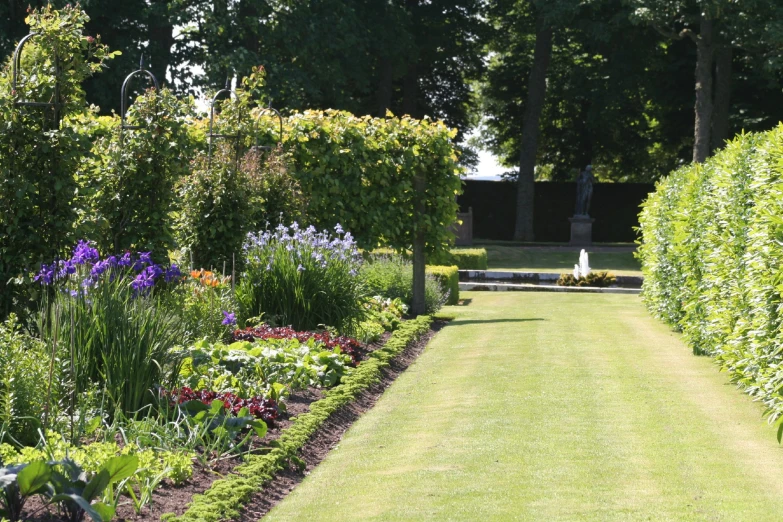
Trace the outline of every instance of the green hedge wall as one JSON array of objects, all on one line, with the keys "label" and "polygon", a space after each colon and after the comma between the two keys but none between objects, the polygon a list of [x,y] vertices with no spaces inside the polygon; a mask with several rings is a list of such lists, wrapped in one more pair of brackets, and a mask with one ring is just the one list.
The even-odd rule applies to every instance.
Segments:
[{"label": "green hedge wall", "polygon": [[439,282],[444,291],[449,291],[449,296],[446,302],[447,305],[455,305],[459,303],[459,275],[457,266],[448,266],[426,265],[426,272],[433,275]]},{"label": "green hedge wall", "polygon": [[[361,248],[370,250],[385,246],[400,251],[411,247],[414,227],[424,229],[429,254],[436,253],[446,248],[454,236],[448,227],[455,222],[458,206],[454,197],[461,192],[460,168],[453,142],[457,132],[438,122],[401,117],[386,118],[358,117],[344,111],[327,110],[295,113],[285,119],[283,148],[290,153],[293,174],[309,198],[308,215],[317,229],[326,228],[338,223],[355,236]],[[412,189],[415,176],[422,176],[426,185],[425,193],[418,194]],[[274,135],[274,119],[264,119],[263,129],[271,139]],[[414,212],[415,200],[423,197],[426,210],[422,216]]]},{"label": "green hedge wall", "polygon": [[460,270],[488,270],[487,252],[485,248],[463,249],[456,248],[458,249],[451,249],[449,253],[453,263],[457,265]]},{"label": "green hedge wall", "polygon": [[766,405],[771,421],[780,421],[783,410],[783,374],[778,367],[783,360],[783,227],[783,131],[783,126],[766,133],[741,135],[706,163],[682,168],[657,184],[656,190],[644,204],[640,217],[641,240],[638,252],[644,274],[643,300],[653,314],[681,331],[694,353],[712,355],[737,384]]}]

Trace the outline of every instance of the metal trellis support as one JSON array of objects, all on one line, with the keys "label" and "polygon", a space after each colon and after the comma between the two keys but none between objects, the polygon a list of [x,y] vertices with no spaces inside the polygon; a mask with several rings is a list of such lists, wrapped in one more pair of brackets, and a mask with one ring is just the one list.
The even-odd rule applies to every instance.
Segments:
[{"label": "metal trellis support", "polygon": [[283,119],[281,113],[276,109],[271,107],[263,108],[261,109],[254,123],[254,129],[255,143],[254,148],[262,150],[270,150],[274,147],[270,146],[260,146],[258,143],[258,124],[262,116],[267,113],[272,113],[277,116],[279,123],[279,136],[278,145],[282,144],[283,138]]},{"label": "metal trellis support", "polygon": [[[60,88],[60,70],[59,57],[54,53],[54,62],[55,74],[54,93],[51,101],[47,102],[31,101],[22,100],[14,102],[14,106],[21,107],[39,107],[52,110],[53,127],[58,129],[60,122],[61,116],[60,112],[62,107]],[[21,39],[13,54],[12,61],[12,88],[14,93],[18,93],[20,85],[21,65],[21,56],[24,45],[30,41],[33,37],[38,36],[38,33],[33,32]]]},{"label": "metal trellis support", "polygon": [[211,167],[213,144],[214,138],[232,139],[236,141],[235,168],[239,170],[239,156],[240,140],[241,136],[240,132],[241,116],[237,126],[237,134],[214,134],[214,125],[215,105],[219,96],[225,94],[237,96],[235,91],[233,91],[230,87],[229,79],[226,82],[225,88],[218,91],[212,98],[210,106],[210,120],[208,138],[208,163]]},{"label": "metal trellis support", "polygon": [[144,57],[142,53],[140,61],[139,69],[130,73],[125,79],[121,88],[121,113],[120,140],[122,140],[123,130],[136,130],[143,127],[139,125],[127,125],[126,121],[127,105],[127,90],[130,83],[133,78],[138,75],[146,75],[152,82],[157,92],[160,89],[158,80],[151,71],[144,68]]}]

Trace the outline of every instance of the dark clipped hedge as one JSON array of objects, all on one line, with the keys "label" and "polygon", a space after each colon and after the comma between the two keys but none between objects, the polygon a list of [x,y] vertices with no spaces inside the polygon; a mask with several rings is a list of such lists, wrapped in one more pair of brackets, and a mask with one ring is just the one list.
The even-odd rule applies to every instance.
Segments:
[{"label": "dark clipped hedge", "polygon": [[645,202],[641,216],[641,243],[638,254],[644,271],[643,299],[653,314],[679,330],[695,353],[712,355],[737,384],[766,405],[771,421],[779,420],[783,411],[783,374],[779,367],[783,358],[783,215],[783,126],[767,133],[741,135],[705,164],[688,166],[675,172],[657,184],[655,193]]},{"label": "dark clipped hedge", "polygon": [[[654,185],[630,183],[595,183],[592,207],[590,213],[596,220],[593,227],[593,240],[597,242],[633,242],[636,237],[635,229],[638,225],[639,206],[654,189]],[[469,207],[473,208],[473,224],[474,238],[497,240],[512,240],[516,213],[516,185],[510,182],[465,180],[463,194],[458,197],[461,212],[466,212]],[[568,242],[570,238],[570,225],[568,218],[573,216],[576,196],[576,183],[536,182],[535,187],[534,212],[534,232],[536,241],[547,242]]]}]

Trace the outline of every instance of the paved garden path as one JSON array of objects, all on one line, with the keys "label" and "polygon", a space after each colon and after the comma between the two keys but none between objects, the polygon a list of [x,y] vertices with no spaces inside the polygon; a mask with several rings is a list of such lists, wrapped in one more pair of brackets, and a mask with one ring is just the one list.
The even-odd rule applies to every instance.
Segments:
[{"label": "paved garden path", "polygon": [[475,292],[469,305],[446,309],[459,316],[436,336],[422,356],[396,381],[372,410],[356,422],[339,446],[264,520],[459,520],[472,521],[495,520],[672,520],[783,521],[783,449],[776,442],[774,429],[761,418],[762,409],[735,388],[708,358],[693,356],[677,336],[648,316],[637,296]]}]

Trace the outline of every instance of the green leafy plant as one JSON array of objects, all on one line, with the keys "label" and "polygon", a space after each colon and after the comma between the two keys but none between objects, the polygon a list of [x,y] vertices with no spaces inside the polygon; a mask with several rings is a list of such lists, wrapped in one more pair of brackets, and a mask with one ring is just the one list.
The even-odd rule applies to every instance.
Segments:
[{"label": "green leafy plant", "polygon": [[[179,410],[184,413],[189,420],[188,424],[195,440],[201,450],[197,457],[203,466],[208,466],[211,461],[243,449],[254,434],[261,438],[265,436],[268,428],[265,422],[250,415],[249,408],[243,407],[235,415],[226,411],[226,404],[219,400],[214,400],[209,405],[197,400],[191,400],[178,405]],[[244,436],[239,438],[241,432],[245,432]]]},{"label": "green leafy plant", "polygon": [[19,444],[29,444],[37,441],[37,432],[48,403],[51,414],[55,414],[61,388],[55,384],[53,392],[47,397],[49,378],[57,382],[60,374],[60,364],[56,363],[50,367],[50,357],[42,342],[23,332],[16,316],[12,313],[5,322],[0,324],[0,366],[3,370],[0,376],[0,443],[5,437]]},{"label": "green leafy plant", "polygon": [[242,398],[265,396],[278,399],[281,390],[277,385],[290,389],[304,389],[310,386],[332,387],[346,374],[352,363],[351,357],[342,353],[339,347],[329,349],[312,339],[303,343],[296,339],[260,339],[253,342],[241,341],[226,345],[218,343],[212,345],[204,341],[196,343],[184,361],[180,377],[180,384],[192,389],[234,393]]},{"label": "green leafy plant", "polygon": [[36,494],[43,493],[52,475],[51,467],[45,461],[38,461],[27,464],[21,464],[0,468],[0,508],[0,516],[5,517],[12,522],[20,521],[25,503],[28,498]]},{"label": "green leafy plant", "polygon": [[[413,268],[411,262],[398,255],[379,255],[372,258],[362,266],[360,273],[361,278],[369,294],[394,299],[399,299],[409,307],[412,300]],[[433,313],[441,308],[449,297],[433,274],[427,274],[425,284],[425,308],[428,313]]]},{"label": "green leafy plant", "polygon": [[101,497],[105,489],[112,484],[119,482],[133,475],[138,467],[138,457],[125,455],[109,459],[99,471],[91,477],[72,461],[67,459],[56,463],[52,466],[51,488],[44,493],[48,498],[50,502],[59,504],[62,517],[69,522],[80,522],[87,514],[94,522],[103,522],[111,520],[114,516],[115,509],[107,504],[96,500]]}]

